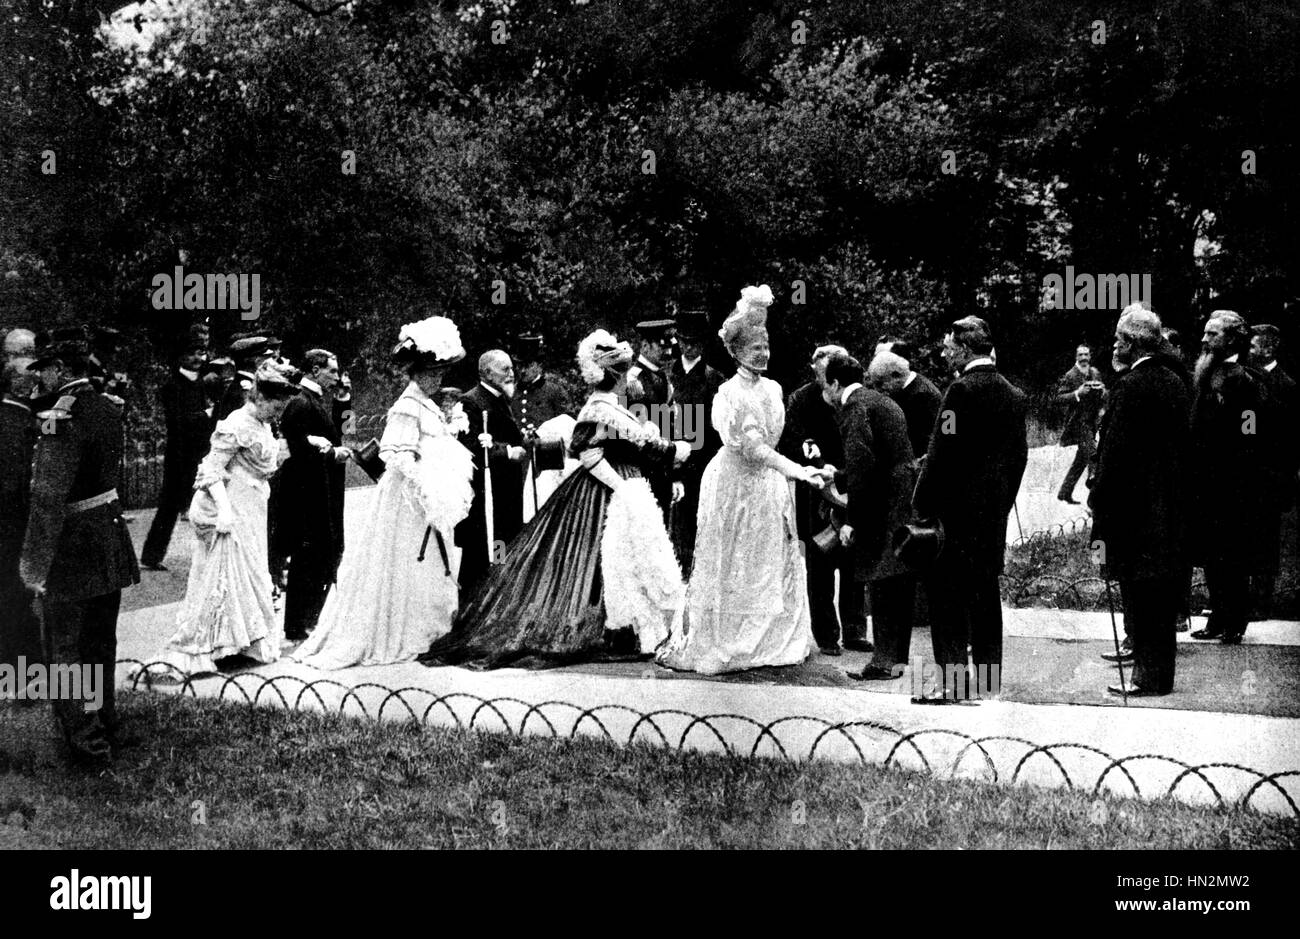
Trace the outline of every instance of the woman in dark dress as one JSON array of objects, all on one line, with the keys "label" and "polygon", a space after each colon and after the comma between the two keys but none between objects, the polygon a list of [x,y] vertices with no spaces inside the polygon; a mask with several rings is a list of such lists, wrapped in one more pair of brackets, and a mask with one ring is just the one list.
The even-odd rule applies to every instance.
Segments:
[{"label": "woman in dark dress", "polygon": [[457,616],[451,633],[435,641],[420,661],[429,666],[456,664],[479,668],[516,667],[540,668],[599,658],[625,658],[651,654],[668,637],[674,618],[680,616],[684,587],[662,516],[646,479],[647,472],[667,471],[689,454],[689,443],[664,441],[655,425],[641,422],[622,405],[633,351],[606,331],[598,330],[583,341],[577,354],[583,377],[594,390],[579,414],[569,452],[583,463],[558,489],[510,545],[504,557]]}]

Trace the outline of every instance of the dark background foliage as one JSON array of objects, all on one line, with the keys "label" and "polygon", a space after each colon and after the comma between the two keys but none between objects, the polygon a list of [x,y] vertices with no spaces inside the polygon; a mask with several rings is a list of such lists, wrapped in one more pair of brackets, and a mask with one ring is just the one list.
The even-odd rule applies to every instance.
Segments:
[{"label": "dark background foliage", "polygon": [[[1080,338],[1108,344],[1116,313],[1042,309],[1043,276],[1064,271],[1152,274],[1155,308],[1194,343],[1205,312],[1228,305],[1295,338],[1298,164],[1293,120],[1300,11],[1286,2],[1010,2],[694,0],[523,0],[477,3],[364,0],[317,16],[305,0],[194,0],[179,3],[150,44],[104,42],[99,10],[83,0],[1,0],[0,328],[97,321],[126,331],[126,363],[140,376],[157,376],[194,316],[150,307],[149,281],[183,261],[186,271],[260,274],[263,328],[285,337],[290,356],[316,345],[334,348],[377,410],[398,381],[385,362],[399,325],[437,312],[455,318],[473,355],[530,330],[546,333],[555,365],[567,366],[578,338],[596,324],[620,330],[676,306],[705,306],[719,323],[746,282],[773,285],[774,377],[794,384],[813,344],[834,337],[866,358],[881,333],[904,334],[932,351],[946,321],[973,312],[993,322],[1003,370],[1033,389],[1065,369]],[[236,313],[211,313],[215,342],[244,327]],[[44,151],[56,153],[57,173],[40,172]],[[1256,173],[1242,173],[1244,150],[1255,153]],[[355,154],[356,173],[343,173],[344,150]]]}]

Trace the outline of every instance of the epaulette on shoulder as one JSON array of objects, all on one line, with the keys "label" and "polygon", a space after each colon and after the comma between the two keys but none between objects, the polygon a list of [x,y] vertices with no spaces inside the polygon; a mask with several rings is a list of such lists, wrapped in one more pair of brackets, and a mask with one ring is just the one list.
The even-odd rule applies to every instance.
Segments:
[{"label": "epaulette on shoulder", "polygon": [[37,418],[43,421],[48,420],[66,420],[72,417],[72,410],[78,397],[74,395],[65,395],[58,398],[53,407],[37,413]]}]

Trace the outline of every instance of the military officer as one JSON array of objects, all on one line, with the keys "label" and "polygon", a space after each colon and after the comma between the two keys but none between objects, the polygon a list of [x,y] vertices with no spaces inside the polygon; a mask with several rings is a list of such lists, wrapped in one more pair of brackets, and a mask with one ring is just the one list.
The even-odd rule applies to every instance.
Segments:
[{"label": "military officer", "polygon": [[4,614],[0,626],[0,662],[17,668],[20,657],[30,662],[42,662],[39,627],[31,610],[26,590],[19,573],[19,561],[28,518],[32,455],[35,443],[36,427],[30,401],[36,377],[27,368],[33,359],[15,355],[4,363],[0,379],[3,398],[0,402],[0,610]]},{"label": "military officer", "polygon": [[520,430],[527,437],[536,435],[538,427],[552,418],[569,411],[568,401],[563,388],[553,379],[548,378],[541,363],[544,347],[544,337],[535,334],[521,336],[517,341],[516,361],[520,362],[522,368],[517,392],[511,403],[511,409]]},{"label": "military officer", "polygon": [[54,709],[75,762],[97,766],[110,760],[115,747],[125,742],[120,733],[113,695],[117,620],[122,588],[139,582],[139,567],[122,515],[116,491],[123,441],[121,409],[110,397],[96,391],[88,378],[89,352],[85,344],[67,341],[47,347],[30,366],[59,395],[53,407],[37,414],[39,432],[32,476],[30,513],[19,564],[22,581],[38,601],[43,614],[47,656],[51,665],[102,667],[102,703],[98,709],[87,710],[88,700],[55,700]]}]

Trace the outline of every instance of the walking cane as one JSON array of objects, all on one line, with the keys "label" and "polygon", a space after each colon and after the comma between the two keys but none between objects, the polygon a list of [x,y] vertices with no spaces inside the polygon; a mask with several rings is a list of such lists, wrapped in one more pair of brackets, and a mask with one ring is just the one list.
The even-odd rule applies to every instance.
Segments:
[{"label": "walking cane", "polygon": [[1013,500],[1013,507],[1019,533],[1019,536],[1023,541],[1024,535],[1018,510],[1018,504]]},{"label": "walking cane", "polygon": [[1123,662],[1123,657],[1120,647],[1115,619],[1114,605],[1110,579],[1105,577],[1106,592],[1114,642],[1119,672],[1121,689],[1125,706],[1127,706],[1127,692]]},{"label": "walking cane", "polygon": [[[495,563],[494,536],[494,507],[492,483],[490,465],[490,447],[484,445],[484,460],[483,465],[485,526],[486,542],[489,564]],[[488,427],[489,411],[482,411],[483,429],[484,434],[488,434]]]}]

